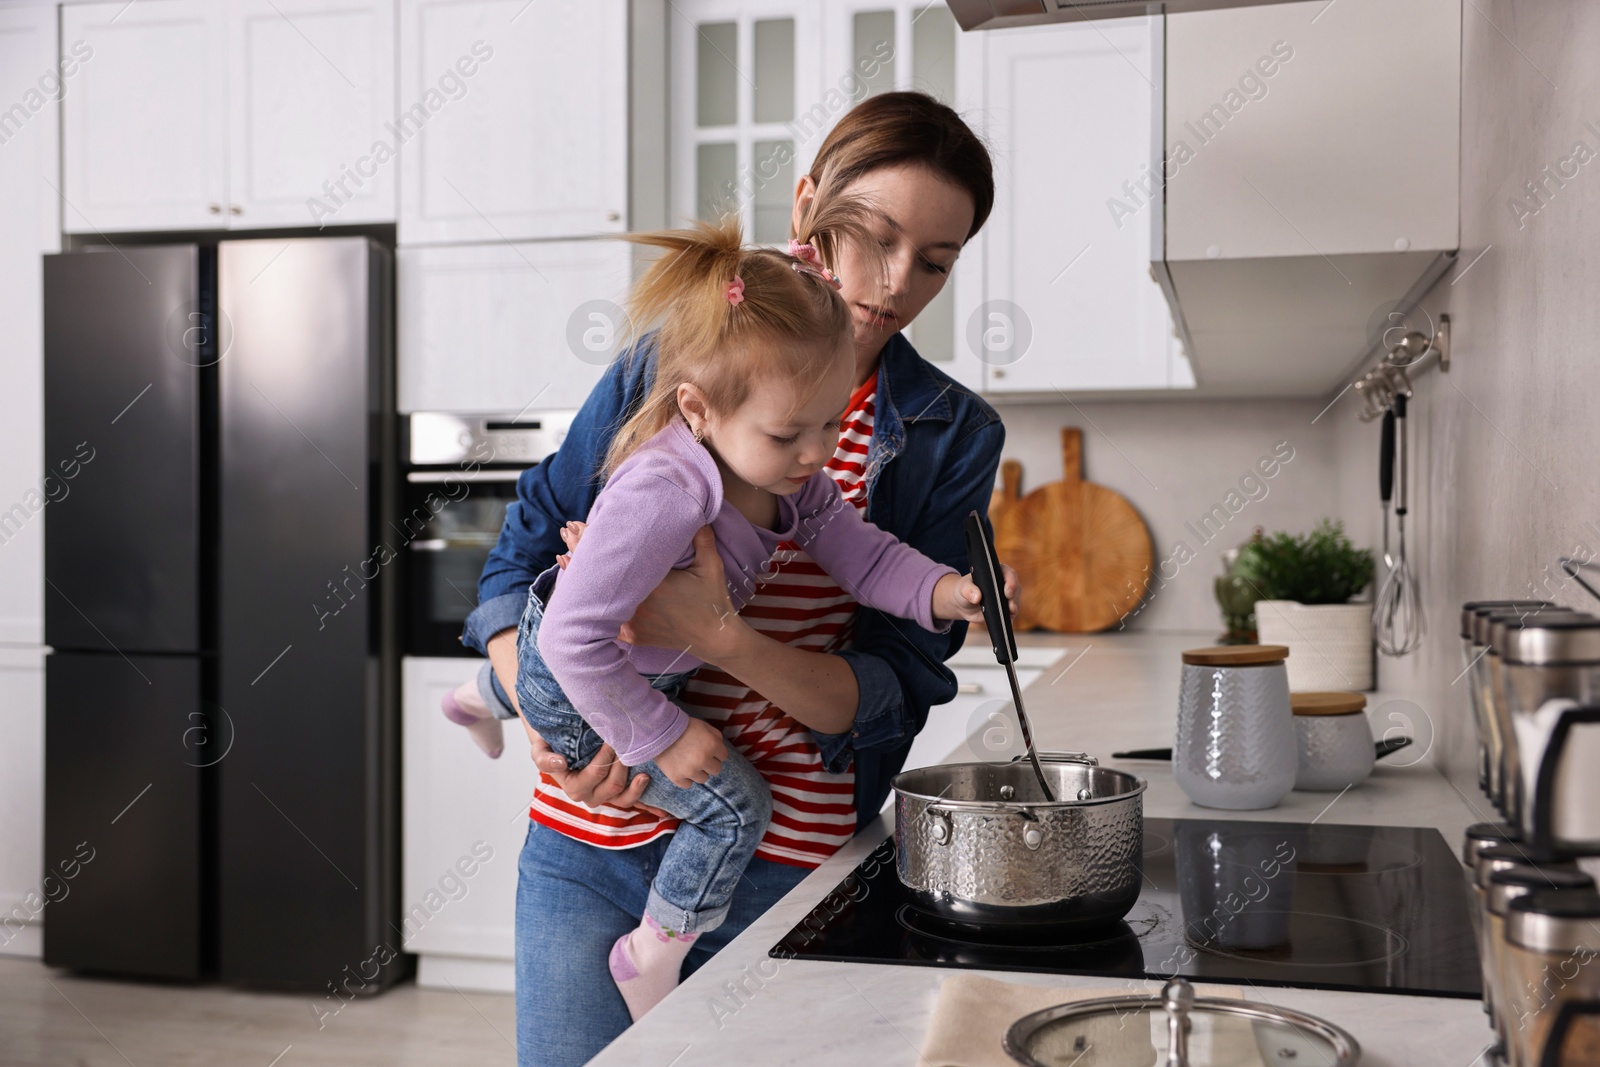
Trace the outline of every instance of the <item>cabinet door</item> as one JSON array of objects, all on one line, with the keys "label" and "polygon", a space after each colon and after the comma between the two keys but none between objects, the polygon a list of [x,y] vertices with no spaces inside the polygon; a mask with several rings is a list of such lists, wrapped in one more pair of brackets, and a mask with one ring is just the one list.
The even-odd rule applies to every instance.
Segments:
[{"label": "cabinet door", "polygon": [[395,136],[389,129],[395,113],[394,3],[373,1],[332,4],[325,0],[234,0],[229,17],[230,110],[229,207],[232,228],[390,222],[395,221],[397,174]]},{"label": "cabinet door", "polygon": [[136,4],[115,2],[65,5],[61,12],[63,55],[77,55],[82,42],[81,65],[63,103],[63,229],[70,234],[111,231],[219,228],[227,224],[225,6],[212,0],[149,0]]},{"label": "cabinet door", "polygon": [[606,367],[603,345],[621,317],[613,301],[621,301],[629,278],[629,248],[619,241],[583,241],[402,249],[399,253],[398,400],[400,411],[517,412],[532,407],[555,409],[580,407]]},{"label": "cabinet door", "polygon": [[620,232],[625,228],[627,197],[627,2],[619,0],[401,0],[400,87],[396,135],[402,172],[399,241],[403,244],[529,239]]},{"label": "cabinet door", "polygon": [[47,489],[59,495],[57,484],[43,485],[42,426],[42,389],[41,252],[55,252],[59,245],[58,102],[62,91],[70,91],[81,69],[78,57],[58,55],[55,6],[40,4],[0,10],[0,99],[13,106],[0,117],[0,321],[7,325],[0,333],[0,455],[7,459],[0,467],[0,643],[39,644],[42,640],[43,511]]},{"label": "cabinet door", "polygon": [[[0,649],[0,736],[6,739],[0,747],[0,810],[8,814],[0,823],[0,899],[8,910],[28,901],[29,894],[43,895],[41,860],[43,853],[43,760],[44,750],[43,649]],[[0,954],[20,949],[15,923],[0,924]]]},{"label": "cabinet door", "polygon": [[[1171,384],[1172,329],[1163,296],[1149,274],[1151,204],[1135,209],[1128,190],[1142,182],[1154,188],[1148,165],[1157,99],[1148,19],[1136,18],[1092,25],[1080,23],[988,32],[984,36],[984,115],[998,174],[995,211],[980,237],[985,278],[981,303],[957,311],[958,342],[978,351],[986,366],[986,390],[992,393],[1164,388]],[[1112,211],[1116,201],[1129,205],[1131,212]]]},{"label": "cabinet door", "polygon": [[504,722],[505,750],[497,760],[489,760],[462,728],[443,717],[439,702],[448,691],[473,678],[485,660],[474,658],[407,658],[403,667],[404,824],[402,920],[406,951],[510,960],[513,956],[517,859],[527,831],[529,805],[535,778],[523,729],[517,721]]}]

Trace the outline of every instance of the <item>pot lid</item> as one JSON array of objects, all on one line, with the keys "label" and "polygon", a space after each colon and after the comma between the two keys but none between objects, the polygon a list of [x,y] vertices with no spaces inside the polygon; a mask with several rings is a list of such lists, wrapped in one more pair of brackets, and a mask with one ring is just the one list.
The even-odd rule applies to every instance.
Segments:
[{"label": "pot lid", "polygon": [[1289,647],[1280,645],[1236,645],[1200,648],[1184,651],[1182,655],[1183,663],[1190,665],[1225,667],[1240,666],[1269,665],[1283,662],[1289,655]]},{"label": "pot lid", "polygon": [[1521,609],[1536,610],[1540,608],[1555,606],[1549,602],[1541,600],[1491,600],[1468,602],[1462,605],[1460,636],[1469,640],[1473,638],[1473,619],[1496,610],[1513,609]]},{"label": "pot lid", "polygon": [[1600,662],[1600,618],[1575,613],[1557,617],[1531,616],[1517,623],[1509,623],[1495,629],[1495,649],[1504,662],[1525,665],[1549,665],[1591,663]]},{"label": "pot lid", "polygon": [[1511,901],[1506,918],[1506,935],[1513,944],[1535,951],[1549,953],[1572,953],[1582,948],[1593,949],[1597,942],[1596,926],[1600,916],[1600,894],[1591,889],[1540,889]]},{"label": "pot lid", "polygon": [[1318,716],[1341,715],[1362,711],[1366,706],[1366,697],[1359,693],[1331,691],[1291,692],[1290,698],[1293,714],[1297,716]]},{"label": "pot lid", "polygon": [[1349,1033],[1316,1017],[1278,1007],[1228,998],[1197,998],[1187,980],[1174,977],[1155,997],[1133,996],[1088,1000],[1045,1009],[1019,1019],[1005,1033],[1002,1045],[1009,1056],[1024,1067],[1068,1067],[1081,1063],[1092,1049],[1096,1067],[1210,1067],[1247,1062],[1316,1064],[1320,1067],[1351,1067],[1359,1058],[1359,1045]]}]

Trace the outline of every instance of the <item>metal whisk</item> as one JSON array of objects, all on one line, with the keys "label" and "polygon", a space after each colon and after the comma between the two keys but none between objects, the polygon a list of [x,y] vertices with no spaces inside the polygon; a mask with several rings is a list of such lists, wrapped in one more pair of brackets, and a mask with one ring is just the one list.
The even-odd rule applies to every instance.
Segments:
[{"label": "metal whisk", "polygon": [[1413,652],[1422,644],[1423,622],[1420,588],[1408,564],[1405,531],[1408,496],[1408,447],[1406,411],[1408,398],[1405,392],[1397,392],[1393,401],[1396,431],[1398,495],[1394,511],[1397,522],[1397,552],[1374,601],[1373,618],[1378,648],[1386,655],[1399,657]]}]

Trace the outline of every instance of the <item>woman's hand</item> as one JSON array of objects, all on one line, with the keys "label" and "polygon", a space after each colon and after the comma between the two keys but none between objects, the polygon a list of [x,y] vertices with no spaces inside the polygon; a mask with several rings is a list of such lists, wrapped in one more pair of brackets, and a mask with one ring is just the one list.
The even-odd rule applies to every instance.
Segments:
[{"label": "woman's hand", "polygon": [[[740,635],[744,624],[737,614],[727,591],[725,571],[711,527],[702,527],[694,537],[695,558],[689,568],[671,571],[636,609],[633,617],[620,629],[619,638],[632,645],[688,650],[704,662],[715,663]],[[560,533],[570,552],[556,558],[564,569],[583,535],[585,523],[569,521]]]},{"label": "woman's hand", "polygon": [[538,769],[549,775],[569,798],[592,808],[605,805],[621,809],[637,807],[663,818],[670,817],[669,813],[639,802],[650,780],[644,773],[636,774],[629,782],[628,769],[618,760],[612,747],[605,744],[581,771],[568,771],[565,759],[553,751],[538,733],[522,720],[529,739],[532,759]]}]

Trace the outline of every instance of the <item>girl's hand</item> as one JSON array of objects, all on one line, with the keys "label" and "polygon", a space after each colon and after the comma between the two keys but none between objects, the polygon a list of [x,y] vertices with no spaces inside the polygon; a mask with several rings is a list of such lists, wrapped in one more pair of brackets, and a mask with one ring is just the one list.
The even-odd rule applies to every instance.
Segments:
[{"label": "girl's hand", "polygon": [[688,788],[695,783],[704,783],[720,771],[728,753],[722,734],[716,728],[701,720],[690,718],[685,732],[655,759],[656,766],[679,788]]},{"label": "girl's hand", "polygon": [[[979,623],[983,622],[982,593],[969,574],[964,576],[946,575],[937,582],[933,597],[935,618]],[[1017,612],[1019,606],[1015,598],[1016,586],[1015,572],[1003,567],[1008,610],[1013,617]]]},{"label": "girl's hand", "polygon": [[556,560],[561,569],[565,570],[571,561],[571,554],[581,539],[587,523],[575,520],[567,522],[559,532],[569,552],[557,555]]},{"label": "girl's hand", "polygon": [[969,575],[963,576],[948,574],[940,578],[936,584],[933,596],[933,613],[936,618],[974,623],[983,623],[982,594]]}]

